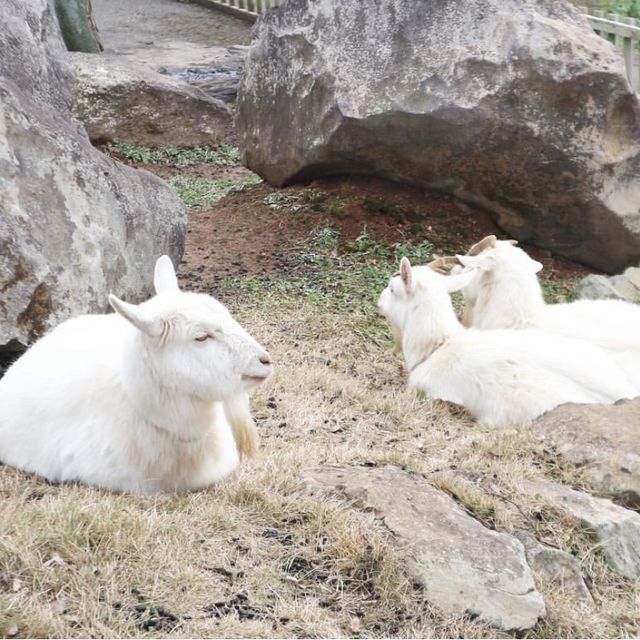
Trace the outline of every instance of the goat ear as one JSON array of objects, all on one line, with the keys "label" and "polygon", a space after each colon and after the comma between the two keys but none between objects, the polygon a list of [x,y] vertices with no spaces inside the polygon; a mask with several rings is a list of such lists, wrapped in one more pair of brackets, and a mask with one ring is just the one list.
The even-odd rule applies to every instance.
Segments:
[{"label": "goat ear", "polygon": [[473,256],[465,255],[456,255],[456,257],[463,266],[468,269],[479,269],[483,271],[490,271],[494,269],[495,265],[495,256],[491,253],[485,253]]},{"label": "goat ear", "polygon": [[538,261],[531,259],[531,266],[534,273],[537,273],[543,269],[543,264]]},{"label": "goat ear", "polygon": [[154,286],[157,294],[173,292],[179,291],[178,283],[174,267],[170,258],[166,255],[161,255],[156,262],[154,273]]},{"label": "goat ear", "polygon": [[412,291],[413,285],[412,280],[411,265],[409,260],[407,257],[403,257],[400,264],[400,275],[405,288],[407,292]]},{"label": "goat ear", "polygon": [[453,292],[461,290],[471,283],[474,279],[478,277],[481,272],[477,269],[465,269],[457,274],[453,274],[444,277],[444,281],[446,284],[448,292]]},{"label": "goat ear", "polygon": [[143,333],[153,337],[158,337],[162,334],[163,322],[159,319],[150,317],[138,306],[124,302],[114,295],[110,293],[109,298],[109,303],[115,311]]}]

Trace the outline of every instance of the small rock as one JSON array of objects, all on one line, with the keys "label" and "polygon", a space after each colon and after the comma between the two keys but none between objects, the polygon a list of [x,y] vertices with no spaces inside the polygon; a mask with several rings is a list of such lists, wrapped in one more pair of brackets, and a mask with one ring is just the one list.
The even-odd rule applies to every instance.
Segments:
[{"label": "small rock", "polygon": [[531,429],[539,440],[556,455],[581,468],[590,485],[599,492],[612,496],[616,501],[636,509],[640,508],[640,398],[628,401],[621,401],[613,405],[593,405],[565,404],[543,415],[534,422]]},{"label": "small rock", "polygon": [[518,531],[514,536],[523,544],[528,564],[535,574],[548,584],[561,589],[574,599],[593,604],[593,598],[583,578],[579,563],[572,555],[557,549],[541,544],[531,533],[524,531]]},{"label": "small rock", "polygon": [[585,277],[577,284],[573,292],[575,296],[580,299],[618,299],[635,303],[640,303],[640,267],[630,267],[622,274],[609,277],[600,275],[592,274]]},{"label": "small rock", "polygon": [[579,520],[583,526],[592,531],[600,543],[601,549],[612,568],[622,576],[634,581],[640,577],[640,515],[632,511],[616,505],[609,500],[595,497],[551,481],[527,481],[522,483],[522,488],[528,493],[535,493],[562,511]]}]

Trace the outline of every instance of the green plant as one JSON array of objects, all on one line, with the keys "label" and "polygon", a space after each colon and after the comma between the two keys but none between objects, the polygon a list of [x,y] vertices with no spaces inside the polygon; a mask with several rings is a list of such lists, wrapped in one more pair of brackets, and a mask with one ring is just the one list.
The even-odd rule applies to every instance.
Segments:
[{"label": "green plant", "polygon": [[607,0],[605,7],[606,12],[616,13],[623,17],[632,17],[640,20],[640,0]]},{"label": "green plant", "polygon": [[207,179],[199,177],[185,177],[181,176],[172,178],[170,181],[171,186],[175,189],[179,196],[188,207],[194,207],[210,206],[216,203],[223,197],[232,191],[243,189],[246,185],[255,184],[262,180],[257,176],[251,175],[243,180],[226,180]]},{"label": "green plant", "polygon": [[180,147],[169,145],[156,148],[140,147],[124,143],[110,143],[107,147],[109,152],[119,156],[124,159],[138,163],[171,166],[178,168],[182,168],[200,163],[212,164],[216,166],[236,166],[240,164],[240,158],[238,149],[227,144],[221,144],[216,147],[204,146]]}]

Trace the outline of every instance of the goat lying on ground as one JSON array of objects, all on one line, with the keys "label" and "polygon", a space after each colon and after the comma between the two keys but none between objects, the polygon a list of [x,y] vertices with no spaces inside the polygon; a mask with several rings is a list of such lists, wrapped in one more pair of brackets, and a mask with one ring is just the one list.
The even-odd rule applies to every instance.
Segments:
[{"label": "goat lying on ground", "polygon": [[408,259],[402,258],[399,275],[393,276],[378,300],[379,309],[390,323],[397,345],[401,347],[409,374],[409,386],[422,390],[430,397],[461,404],[481,423],[500,426],[528,423],[543,413],[562,403],[612,403],[619,399],[633,397],[636,393],[621,371],[603,351],[589,344],[536,330],[504,330],[482,331],[464,328],[457,319],[448,292],[461,289],[476,275],[472,271],[446,277],[425,266],[412,269]]},{"label": "goat lying on ground", "polygon": [[640,306],[617,300],[585,300],[560,304],[545,304],[541,287],[536,274],[543,266],[511,241],[499,241],[493,236],[488,236],[471,248],[467,256],[457,256],[453,259],[476,274],[462,290],[465,303],[463,318],[464,324],[478,329],[521,328],[538,328],[556,334],[585,340],[602,348],[625,373],[638,394],[640,390]]},{"label": "goat lying on ground", "polygon": [[208,295],[180,292],[171,260],[163,255],[156,263],[154,282],[157,295],[140,305],[131,305],[111,295],[109,301],[117,314],[87,315],[67,320],[37,342],[12,365],[0,381],[0,461],[57,482],[75,481],[110,489],[145,493],[202,488],[225,477],[239,464],[239,454],[252,455],[257,447],[257,434],[249,409],[247,391],[267,378],[273,370],[268,354],[232,317],[225,306]]}]

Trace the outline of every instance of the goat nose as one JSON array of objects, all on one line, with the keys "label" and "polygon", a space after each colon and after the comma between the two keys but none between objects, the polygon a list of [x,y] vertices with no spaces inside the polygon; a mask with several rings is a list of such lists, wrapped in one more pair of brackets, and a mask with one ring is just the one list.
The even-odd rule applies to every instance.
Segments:
[{"label": "goat nose", "polygon": [[267,354],[260,357],[259,360],[262,364],[266,366],[270,366],[272,363],[269,355]]}]

